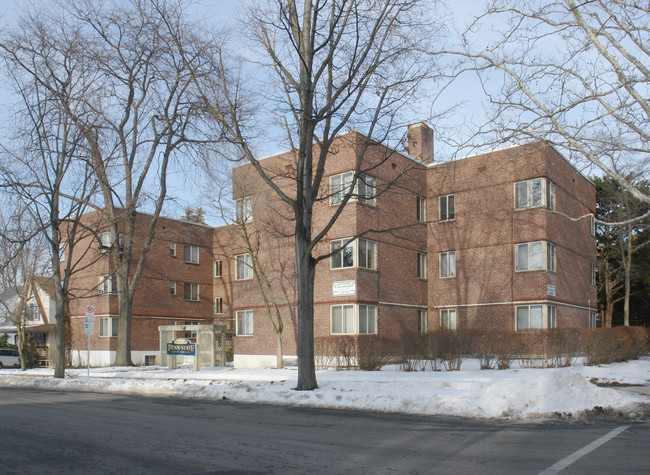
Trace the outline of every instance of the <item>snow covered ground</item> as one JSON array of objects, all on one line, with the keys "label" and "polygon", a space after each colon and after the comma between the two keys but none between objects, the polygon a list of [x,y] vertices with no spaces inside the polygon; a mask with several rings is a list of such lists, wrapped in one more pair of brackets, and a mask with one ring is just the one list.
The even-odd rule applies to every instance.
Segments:
[{"label": "snow covered ground", "polygon": [[[478,360],[465,360],[459,372],[403,372],[392,366],[376,372],[324,370],[317,372],[319,388],[313,391],[295,391],[297,369],[259,369],[207,368],[195,373],[190,367],[172,370],[155,367],[111,368],[91,368],[89,380],[85,370],[69,370],[65,380],[51,378],[53,369],[18,370],[0,369],[0,387],[26,387],[146,395],[217,399],[287,405],[481,418],[536,419],[563,417],[581,418],[600,413],[619,414],[632,418],[647,417],[650,409],[650,396],[628,390],[648,391],[650,383],[650,359],[593,367],[581,366],[553,369],[535,369],[515,368],[503,371],[479,369]],[[619,385],[640,385],[623,391]],[[599,388],[595,382],[611,385]]]}]

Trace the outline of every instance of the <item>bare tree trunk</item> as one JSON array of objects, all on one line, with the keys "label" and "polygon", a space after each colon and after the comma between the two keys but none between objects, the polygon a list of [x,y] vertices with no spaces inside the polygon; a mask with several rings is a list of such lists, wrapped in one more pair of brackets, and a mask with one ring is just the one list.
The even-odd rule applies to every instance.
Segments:
[{"label": "bare tree trunk", "polygon": [[[298,355],[298,379],[297,390],[311,390],[317,388],[315,369],[313,337],[314,339],[314,282],[316,263],[308,249],[308,236],[303,236],[304,232],[297,229],[296,236],[297,264],[298,296],[298,337],[297,341]],[[298,229],[301,224],[297,224]],[[301,342],[311,342],[307,344]]]},{"label": "bare tree trunk", "polygon": [[624,326],[629,326],[629,315],[630,293],[631,260],[632,258],[632,225],[628,223],[627,230],[627,237],[626,250],[624,258],[625,282],[624,311]]},{"label": "bare tree trunk", "polygon": [[275,331],[276,343],[276,367],[279,369],[283,368],[283,357],[282,338],[282,334],[283,333]]},{"label": "bare tree trunk", "polygon": [[132,303],[132,298],[128,298],[121,290],[119,293],[119,308],[117,346],[115,365],[118,366],[133,366],[131,355],[131,325]]}]

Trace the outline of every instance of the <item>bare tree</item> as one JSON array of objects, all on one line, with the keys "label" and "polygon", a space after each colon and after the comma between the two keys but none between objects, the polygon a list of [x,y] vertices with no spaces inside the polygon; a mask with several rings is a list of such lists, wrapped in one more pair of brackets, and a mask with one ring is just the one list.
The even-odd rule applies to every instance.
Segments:
[{"label": "bare tree", "polygon": [[[364,157],[369,147],[392,136],[400,109],[416,97],[417,87],[429,72],[422,56],[405,38],[414,39],[422,51],[429,49],[429,40],[435,28],[426,19],[432,17],[432,3],[416,0],[387,0],[379,2],[359,0],[322,1],[269,0],[262,2],[251,2],[241,26],[254,49],[246,58],[232,58],[224,48],[215,50],[215,63],[211,71],[195,71],[195,79],[205,99],[206,106],[224,136],[237,152],[235,157],[247,160],[290,211],[293,227],[297,275],[298,349],[298,391],[317,388],[314,360],[314,275],[317,262],[328,256],[316,254],[315,247],[325,237],[356,190],[364,171]],[[337,135],[353,127],[363,130],[367,136],[357,155],[353,178],[331,219],[316,228],[312,219],[314,204],[329,197],[323,196],[322,189],[326,163],[331,159],[331,147]],[[263,131],[259,124],[268,124],[282,135],[293,154],[293,175],[288,184],[283,176],[277,177],[261,164],[257,151]]]},{"label": "bare tree", "polygon": [[[183,146],[193,142],[196,130],[192,127],[199,113],[192,98],[189,65],[176,54],[161,15],[178,25],[185,23],[181,1],[141,0],[98,2],[79,0],[57,4],[58,12],[38,11],[38,29],[26,31],[25,36],[34,34],[68,54],[62,64],[69,77],[43,78],[41,72],[30,62],[14,54],[17,64],[30,74],[57,100],[60,110],[82,136],[89,160],[101,190],[100,210],[103,214],[110,237],[108,249],[116,277],[119,303],[118,341],[115,365],[131,365],[130,338],[132,303],[154,236],[154,229],[167,195],[167,171],[171,160],[182,151],[190,152]],[[134,243],[137,210],[146,209],[150,213],[142,243]],[[34,50],[33,54],[40,63],[49,64],[49,57]],[[75,87],[84,89],[74,96],[69,91]]]},{"label": "bare tree", "polygon": [[68,307],[70,278],[75,270],[77,260],[72,256],[75,245],[82,235],[87,233],[80,221],[96,190],[97,182],[94,178],[87,150],[83,145],[83,135],[67,110],[93,93],[90,81],[85,82],[80,80],[88,70],[79,51],[79,30],[63,30],[57,22],[48,22],[40,10],[38,14],[24,17],[19,27],[5,34],[0,44],[7,73],[18,99],[14,137],[10,144],[5,145],[0,168],[4,187],[12,193],[19,205],[18,216],[29,217],[36,225],[36,231],[46,239],[49,258],[49,267],[54,279],[55,297],[56,344],[55,377],[63,378],[65,373],[66,329],[69,325]]},{"label": "bare tree", "polygon": [[625,179],[628,172],[647,173],[650,165],[650,105],[648,93],[650,85],[650,71],[648,64],[650,57],[650,10],[646,2],[611,0],[576,2],[572,0],[541,1],[517,0],[493,0],[484,13],[461,35],[466,49],[452,53],[471,59],[471,64],[463,66],[476,71],[491,105],[490,116],[478,135],[484,141],[488,135],[496,143],[526,139],[543,139],[567,153],[578,163],[585,164],[614,179],[638,201],[650,203],[650,196]]},{"label": "bare tree", "polygon": [[[0,311],[6,316],[6,320],[14,325],[16,329],[16,341],[19,352],[22,370],[27,369],[26,360],[23,356],[29,343],[25,332],[28,321],[27,303],[34,290],[34,276],[43,274],[48,266],[47,251],[43,237],[35,223],[28,218],[23,219],[15,215],[10,217],[2,216],[0,220],[3,224],[3,228],[0,232],[0,290],[6,298],[0,297]],[[8,205],[6,208],[17,209]]]}]

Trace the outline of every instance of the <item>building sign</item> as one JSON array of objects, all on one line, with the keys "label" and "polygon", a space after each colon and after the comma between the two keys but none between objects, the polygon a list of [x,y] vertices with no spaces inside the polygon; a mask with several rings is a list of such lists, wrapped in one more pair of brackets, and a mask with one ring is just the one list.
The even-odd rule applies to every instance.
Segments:
[{"label": "building sign", "polygon": [[547,295],[552,296],[556,296],[556,286],[551,284],[547,284]]},{"label": "building sign", "polygon": [[356,280],[349,280],[347,281],[341,281],[333,282],[333,296],[337,296],[356,295]]},{"label": "building sign", "polygon": [[183,338],[179,338],[172,341],[171,343],[167,343],[167,355],[195,355],[195,350],[196,344],[192,343],[187,339]]}]

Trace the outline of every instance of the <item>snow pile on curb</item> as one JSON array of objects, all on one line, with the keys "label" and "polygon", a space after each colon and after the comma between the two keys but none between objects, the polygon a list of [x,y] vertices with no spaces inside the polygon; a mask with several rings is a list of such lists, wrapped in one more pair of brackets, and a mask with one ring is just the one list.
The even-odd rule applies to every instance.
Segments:
[{"label": "snow pile on curb", "polygon": [[484,418],[535,419],[587,412],[595,409],[613,411],[633,417],[650,404],[650,397],[596,385],[589,381],[619,384],[647,384],[650,380],[650,359],[595,367],[576,367],[552,369],[521,369],[481,371],[476,360],[466,360],[460,372],[402,372],[393,367],[375,372],[325,370],[317,373],[319,388],[313,391],[295,391],[297,372],[295,368],[281,369],[252,369],[208,368],[197,373],[187,369],[168,370],[161,368],[93,368],[88,379],[85,370],[69,370],[65,380],[53,379],[51,369],[38,369],[22,372],[15,370],[0,370],[0,387],[29,387],[58,390],[71,390],[154,396],[171,396],[300,406]]}]

